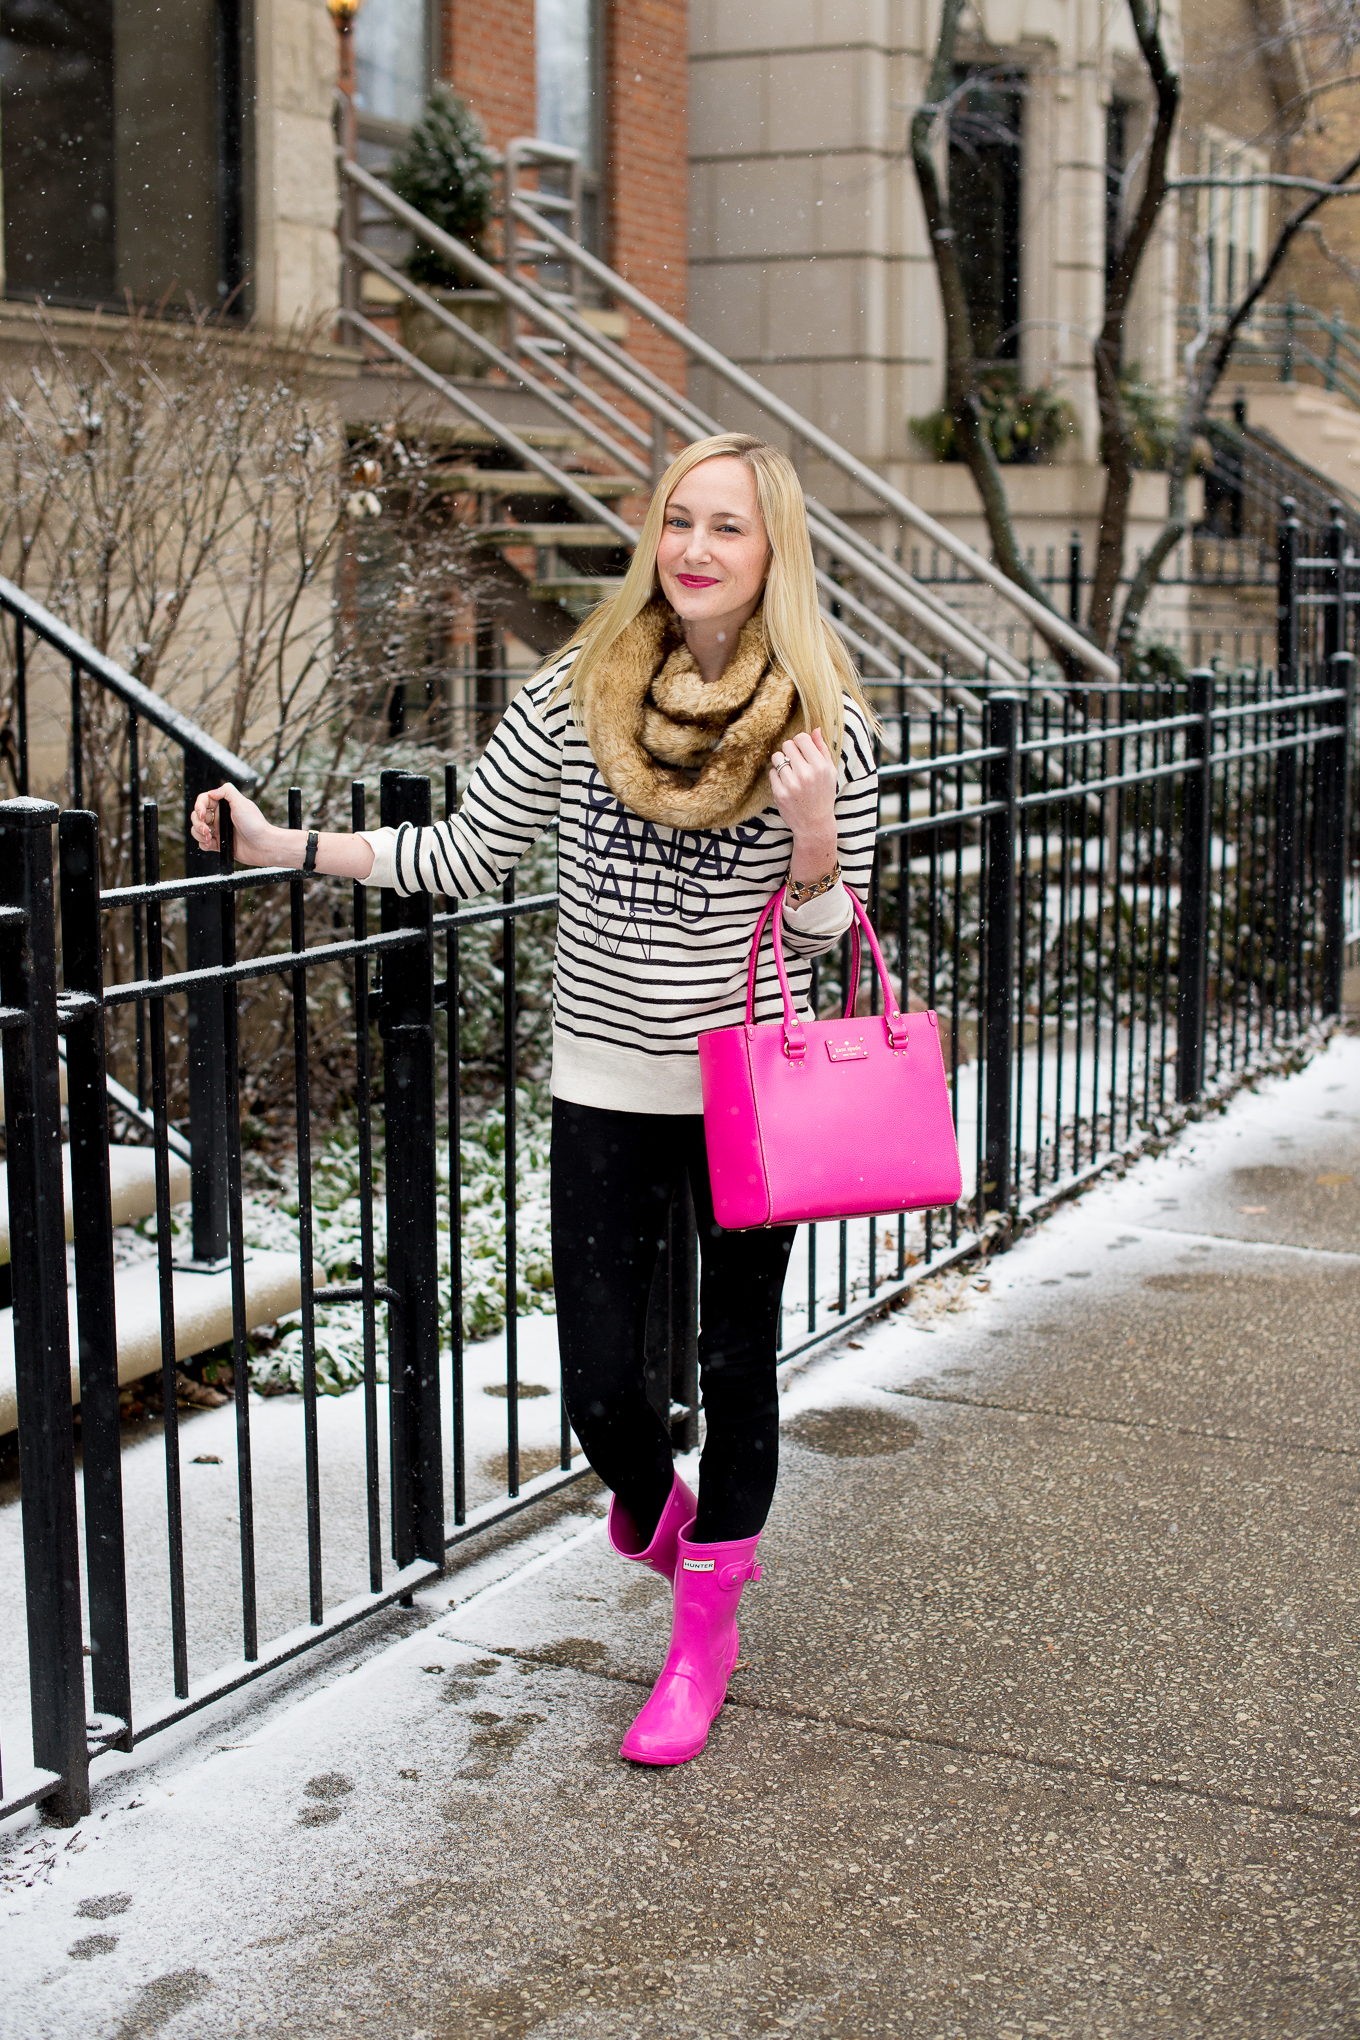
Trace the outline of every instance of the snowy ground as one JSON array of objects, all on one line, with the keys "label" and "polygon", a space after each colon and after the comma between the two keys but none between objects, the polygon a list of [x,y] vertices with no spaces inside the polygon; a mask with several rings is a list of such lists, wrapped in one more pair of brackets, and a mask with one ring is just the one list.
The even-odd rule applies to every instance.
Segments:
[{"label": "snowy ground", "polygon": [[[241,1647],[240,1557],[234,1409],[179,1413],[190,1676],[196,1682],[239,1658]],[[291,1396],[251,1398],[259,1636],[266,1643],[306,1622],[308,1603],[302,1399]],[[142,1439],[125,1447],[123,1462],[135,1719],[170,1701],[172,1686],[164,1443],[160,1424],[147,1420]],[[329,1609],[367,1591],[369,1575],[362,1392],[318,1398],[324,1602]],[[0,1631],[13,1639],[0,1661],[0,1750],[11,1779],[30,1767],[27,1661],[18,1483],[0,1485]],[[472,1509],[506,1492],[505,1333],[466,1347],[465,1382],[467,1501]],[[521,1482],[557,1466],[560,1450],[560,1377],[555,1318],[536,1314],[518,1323]],[[833,1326],[841,1289],[840,1227],[817,1227],[815,1282],[818,1332]],[[781,1343],[795,1349],[807,1335],[808,1228],[799,1228],[786,1285]],[[845,1294],[851,1311],[869,1298],[869,1221],[851,1221],[845,1229]],[[961,1071],[959,1132],[966,1200],[974,1187],[977,1122],[976,1070]],[[390,1579],[387,1390],[378,1388],[379,1464],[385,1579]],[[1033,1052],[1023,1059],[1026,1096],[1054,1098],[1058,1044],[1050,1041],[1041,1072]],[[897,1281],[898,1224],[878,1220],[877,1284]],[[924,1218],[911,1214],[903,1229],[908,1267],[925,1257]],[[444,1417],[447,1516],[452,1520],[452,1408],[446,1394]],[[1086,1042],[1082,1093],[1090,1110],[1100,1103],[1091,1089],[1093,1058]],[[1178,1148],[1181,1155],[1201,1152],[1216,1121]],[[1250,1125],[1251,1097],[1234,1108],[1233,1125]],[[1074,1040],[1063,1043],[1071,1089]],[[947,1245],[943,1227],[936,1223],[934,1249]],[[1102,1098],[1108,1097],[1108,1065],[1101,1075]]]},{"label": "snowy ground", "polygon": [[[743,1790],[730,1756],[639,1781],[612,1757],[637,1688],[551,1669],[620,1663],[625,1682],[655,1661],[661,1588],[646,1575],[623,1577],[604,1541],[599,1499],[570,1499],[522,1541],[468,1557],[464,1568],[419,1597],[410,1616],[396,1614],[124,1756],[106,1755],[96,1765],[95,1810],[72,1834],[43,1828],[34,1814],[16,1817],[0,1832],[6,1987],[0,2000],[0,2035],[37,2039],[352,2031],[430,2040],[483,2032],[556,2036],[781,2031],[870,2033],[913,2030],[905,2011],[896,2022],[842,2022],[834,1992],[799,2016],[795,1990],[782,2023],[751,2022],[729,2005],[694,2024],[602,2011],[612,1958],[596,1954],[605,1900],[582,1895],[582,1850],[604,1879],[621,1853],[617,1820],[639,1818],[665,1848],[689,1848],[714,1793],[735,1801]],[[1120,1297],[1181,1282],[1190,1296],[1200,1270],[1253,1279],[1305,1261],[1350,1278],[1360,1245],[1353,1219],[1355,1130],[1360,1123],[1360,1040],[1336,1039],[1300,1076],[1264,1082],[1162,1155],[1092,1189],[983,1271],[957,1272],[925,1286],[908,1308],[786,1374],[783,1408],[792,1441],[844,1420],[888,1431],[910,1411],[926,1441],[939,1441],[946,1524],[968,1504],[984,1523],[1008,1506],[1002,1496],[970,1498],[961,1470],[951,1472],[951,1405],[979,1413],[1015,1400],[1016,1355],[1026,1336],[1112,1308]],[[1337,1974],[1336,2014],[1315,2008],[1299,2022],[1265,2002],[1276,1987],[1303,1991],[1319,1933],[1337,1940],[1319,1955],[1344,1954],[1342,1927],[1318,1926],[1311,1908],[1352,1874],[1342,1853],[1321,1861],[1278,1903],[1291,1913],[1291,1944],[1258,1956],[1212,1923],[1228,1917],[1234,1879],[1252,1881],[1251,1863],[1233,1873],[1205,1917],[1196,1963],[1208,1963],[1207,1996],[1193,2017],[1175,1999],[1175,1922],[1157,1924],[1175,1862],[1195,1849],[1169,1827],[1155,1828],[1159,1881],[1120,1897],[1120,1851],[1129,1824],[1144,1817],[1120,1785],[1092,1827],[1084,1860],[1103,1884],[1107,1940],[1092,1956],[1086,1999],[1093,2006],[1103,1993],[1111,2002],[1089,2016],[1002,1983],[1003,1961],[977,1939],[944,1965],[953,1981],[931,1981],[928,1941],[915,1956],[885,1951],[866,1971],[836,1970],[839,1990],[957,1989],[971,1965],[984,1997],[984,1973],[1002,1994],[977,2020],[957,2023],[958,2004],[926,2011],[914,2030],[968,2035],[1037,2030],[1054,2034],[1354,2033],[1360,2011]],[[796,1544],[793,1527],[828,1505],[825,1468],[878,1466],[885,1521],[899,1523],[915,1460],[827,1461],[793,1449],[768,1542],[770,1579],[752,1614],[756,1653],[782,1663],[770,1610],[798,1591],[799,1569],[782,1555]],[[902,1832],[946,1836],[962,1794],[982,1791],[989,1761],[997,1772],[1002,1811],[976,1814],[979,1835],[1019,1828],[1031,1786],[974,1748],[976,1699],[959,1703],[957,1726],[922,1723],[938,1769],[915,1792]],[[1345,1824],[1354,1793],[1345,1733],[1309,1733],[1297,1779],[1292,1756],[1266,1766],[1270,1800],[1311,1800],[1295,1838],[1296,1856],[1328,1822]],[[556,1931],[573,1950],[574,2008],[544,2019],[506,2010],[502,1981]],[[362,1582],[360,1505],[344,1484],[356,1396],[325,1406],[336,1487],[334,1591]],[[861,1791],[869,1802],[865,1833],[880,1789],[864,1770],[813,1802],[824,1834],[803,1844],[802,1868],[836,1883],[846,1868],[831,1837]],[[267,1405],[260,1426],[261,1453],[278,1452],[278,1512],[262,1550],[296,1507],[294,1411]],[[1206,1714],[1222,1702],[1228,1751],[1251,1744],[1249,1716],[1229,1689],[1245,1647],[1234,1643],[1221,1671],[1196,1674]],[[1163,1377],[1160,1404],[1117,1421],[1181,1438],[1214,1436],[1177,1404],[1192,1391],[1184,1370]],[[1088,1726],[1113,1697],[1112,1748],[1131,1771],[1140,1764],[1139,1727],[1120,1712],[1114,1679],[1090,1673]],[[1060,1903],[1040,1897],[998,1897],[996,1918],[1018,1920],[1038,1948],[1060,1920]],[[908,1907],[872,1916],[875,1936],[928,1916],[929,1882],[890,1884],[879,1904]],[[783,1761],[791,1804],[803,1722],[771,1699],[775,1775]],[[1279,1438],[1290,1402],[1257,1410],[1248,1395],[1222,1420],[1229,1431]],[[1202,1594],[1221,1553],[1245,1575],[1260,1561],[1260,1543],[1236,1543],[1206,1525]],[[230,1486],[227,1452],[221,1469],[193,1467],[193,1455],[216,1438],[229,1410],[186,1425],[186,1483],[192,1473]],[[1353,1409],[1338,1376],[1335,1412],[1325,1420],[1334,1452],[1360,1449]],[[1045,1854],[1075,1807],[1056,1785],[1039,1827]],[[768,1976],[793,1961],[755,1930],[748,1973]],[[933,1657],[927,1650],[898,1704],[909,1711],[926,1706]],[[1302,1575],[1278,1585],[1276,1634],[1288,1636]],[[1231,1833],[1257,1822],[1252,1790],[1234,1784]],[[476,1451],[490,1456],[500,1443],[504,1409],[489,1409]],[[553,1882],[554,1861],[571,1859],[578,1894],[569,1909]],[[524,1378],[549,1382],[547,1349],[525,1350]],[[1280,1227],[1286,1192],[1304,1200],[1299,1237]],[[194,1503],[208,1526],[231,1509],[230,1493]],[[272,1584],[278,1620],[298,1609],[297,1587]],[[855,1619],[867,1661],[880,1602]],[[766,1717],[739,1706],[743,1726],[723,1732],[751,1740]],[[731,1989],[726,1957],[713,1946],[706,1972]],[[381,1911],[391,1949],[369,1944],[367,1923]],[[660,1962],[658,1989],[680,1988],[675,1960]],[[1091,1537],[1117,1535],[1118,1517],[1092,1516]],[[1148,1820],[1183,1817],[1154,1793]],[[1162,1572],[1148,1559],[1149,1626]],[[1190,1481],[1197,1507],[1214,1507],[1202,1474]],[[1187,1744],[1192,1771],[1214,1740]],[[739,1870],[714,1858],[706,1883]],[[1139,1477],[1129,1446],[1119,1483]],[[154,1507],[137,1534],[154,1546]],[[1083,1775],[1079,1754],[1054,1776]],[[7,1634],[15,1635],[17,1609],[3,1610]],[[764,1867],[775,1844],[755,1838]],[[1133,1646],[1136,1665],[1160,1642]],[[1211,1777],[1194,1805],[1215,1800]]]}]

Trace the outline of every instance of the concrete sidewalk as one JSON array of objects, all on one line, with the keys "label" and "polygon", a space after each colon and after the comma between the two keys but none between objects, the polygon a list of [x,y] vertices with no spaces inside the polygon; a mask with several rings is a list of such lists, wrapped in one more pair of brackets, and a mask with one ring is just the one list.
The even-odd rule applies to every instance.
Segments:
[{"label": "concrete sidewalk", "polygon": [[365,2034],[395,2040],[506,2036],[1167,2036],[1353,2036],[1360,2032],[1360,1582],[1360,1041],[1340,1037],[1299,1076],[1268,1082],[1121,1181],[1096,1188],[979,1276],[953,1277],[790,1382],[782,1486],[743,1619],[744,1663],[704,1757],[670,1773],[629,1769],[615,1753],[665,1648],[665,1590],[607,1552],[599,1498],[581,1500],[455,1576],[412,1617],[118,1762],[74,1836],[14,1822],[0,1842],[0,2034],[22,2036]]}]

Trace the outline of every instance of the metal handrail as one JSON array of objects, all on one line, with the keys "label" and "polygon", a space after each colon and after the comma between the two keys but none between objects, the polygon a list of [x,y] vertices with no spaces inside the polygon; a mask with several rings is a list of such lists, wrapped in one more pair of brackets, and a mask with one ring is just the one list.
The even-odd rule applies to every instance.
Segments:
[{"label": "metal handrail", "polygon": [[[601,376],[612,388],[686,443],[721,428],[693,404],[576,317],[573,308],[520,278],[506,275],[398,197],[378,178],[337,149],[340,177],[433,247],[476,284],[499,295],[510,311],[528,320]],[[1015,680],[1027,681],[1027,669],[970,621],[920,585],[894,561],[815,502],[808,503],[813,541],[859,576],[957,658]],[[616,294],[647,308],[651,305],[597,259],[534,213],[566,260],[577,260]],[[461,332],[461,323],[363,246],[347,238],[344,252],[349,264],[370,266],[404,289],[412,301],[435,311],[443,325]],[[415,360],[392,339],[346,306],[341,317],[390,356],[412,366]],[[901,653],[902,638],[875,619],[873,627],[925,678],[943,680],[942,670],[917,648]],[[483,341],[478,350],[537,394],[543,387],[536,376]],[[471,400],[422,363],[414,371],[433,387],[442,387],[457,407],[472,416]],[[637,436],[627,417],[582,385],[580,392],[620,430]],[[979,562],[979,556],[928,520],[944,545],[965,563]],[[1116,677],[1119,669],[1065,623],[1061,628]],[[1009,599],[1024,594],[983,561],[983,579],[998,584]],[[832,617],[848,644],[861,653],[868,649],[862,637]],[[601,430],[577,412],[578,426],[599,445]],[[559,366],[541,361],[529,348],[535,368],[559,377]],[[562,473],[540,455],[531,463],[542,472]],[[489,421],[500,442],[509,445],[508,429]],[[869,660],[887,675],[891,662],[881,654]],[[825,582],[822,590],[828,601],[845,598]],[[640,464],[630,457],[621,464],[637,474]],[[801,420],[804,437],[822,438]]]},{"label": "metal handrail", "polygon": [[956,557],[968,570],[1087,665],[1115,682],[1122,677],[1119,666],[1055,611],[1034,598],[832,438],[758,382],[692,330],[674,318],[577,243],[573,243],[522,198],[510,201],[522,222],[533,227],[565,257],[573,260],[739,392],[759,405],[899,517],[915,526],[934,544]]},{"label": "metal handrail", "polygon": [[0,608],[66,658],[72,666],[123,701],[140,719],[153,725],[187,752],[194,752],[219,775],[249,792],[259,785],[259,774],[190,719],[151,690],[13,582],[0,575]]}]

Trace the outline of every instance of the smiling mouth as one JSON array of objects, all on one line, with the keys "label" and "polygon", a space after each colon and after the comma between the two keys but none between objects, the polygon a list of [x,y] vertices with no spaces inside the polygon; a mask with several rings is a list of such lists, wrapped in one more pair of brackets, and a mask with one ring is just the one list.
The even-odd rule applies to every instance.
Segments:
[{"label": "smiling mouth", "polygon": [[694,575],[679,574],[675,576],[681,585],[691,588],[702,588],[719,584],[716,577],[706,577]]}]

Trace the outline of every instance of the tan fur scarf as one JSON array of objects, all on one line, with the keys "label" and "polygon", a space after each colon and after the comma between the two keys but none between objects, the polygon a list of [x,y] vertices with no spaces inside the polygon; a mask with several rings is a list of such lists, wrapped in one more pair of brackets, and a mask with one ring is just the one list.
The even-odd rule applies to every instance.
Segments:
[{"label": "tan fur scarf", "polygon": [[718,681],[705,684],[668,605],[658,598],[627,627],[590,680],[583,721],[591,752],[610,790],[629,810],[652,823],[682,829],[720,830],[747,819],[771,804],[767,772],[773,750],[805,725],[792,678],[771,664],[760,611],[743,626],[732,658]]}]

